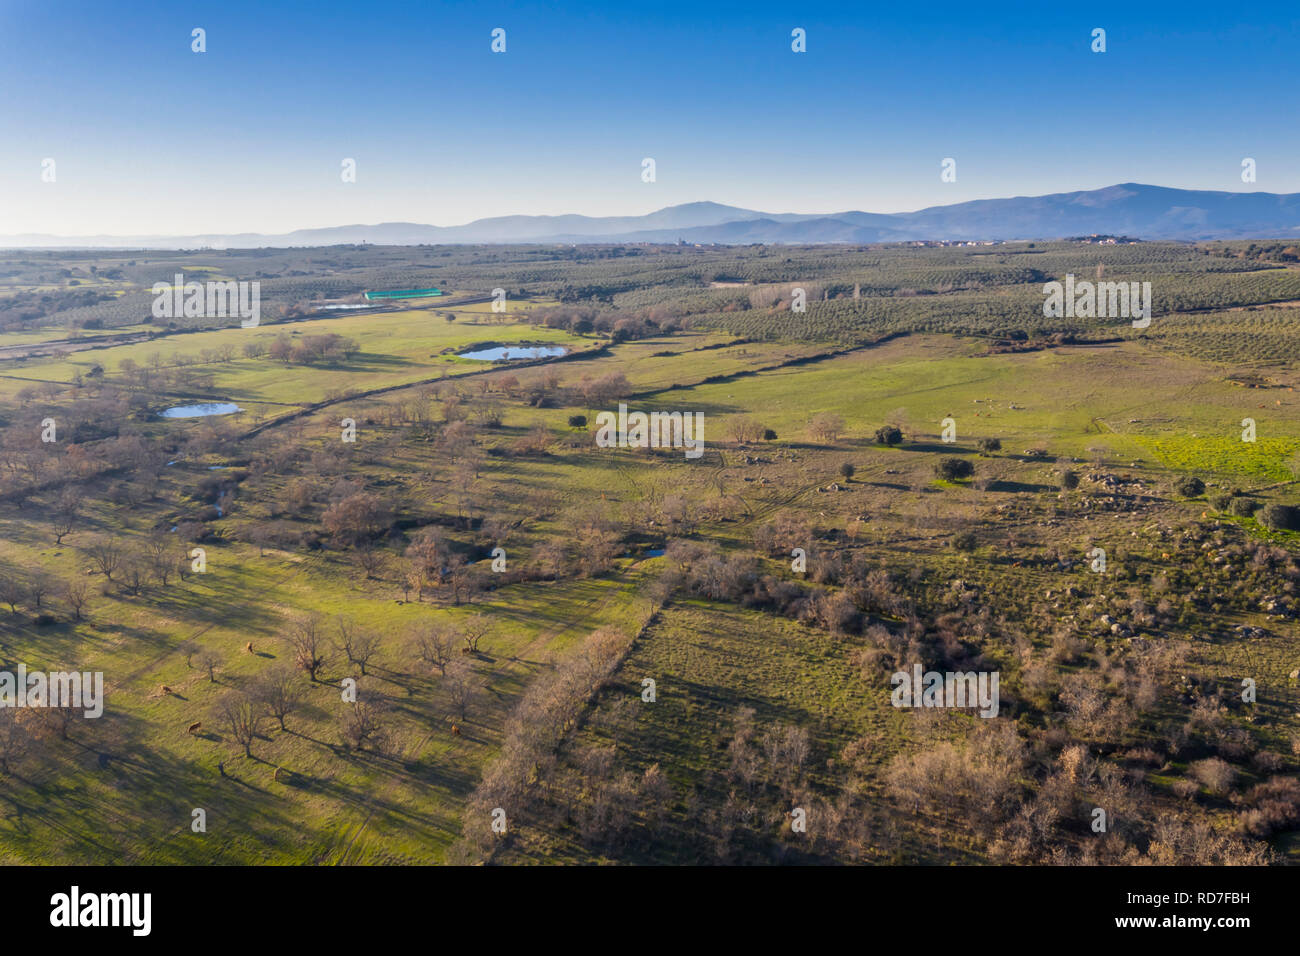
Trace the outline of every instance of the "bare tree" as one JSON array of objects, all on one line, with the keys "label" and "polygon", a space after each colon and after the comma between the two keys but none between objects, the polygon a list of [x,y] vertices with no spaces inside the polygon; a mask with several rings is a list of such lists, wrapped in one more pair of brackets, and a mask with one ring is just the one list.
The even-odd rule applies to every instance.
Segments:
[{"label": "bare tree", "polygon": [[804,728],[787,725],[779,725],[772,727],[763,737],[763,748],[773,775],[785,790],[790,791],[798,781],[810,753],[810,740],[808,731]]},{"label": "bare tree", "polygon": [[318,680],[317,674],[326,661],[321,622],[316,616],[308,616],[297,619],[291,623],[289,632],[285,639],[289,644],[293,652],[295,665],[306,673],[313,682]]},{"label": "bare tree", "polygon": [[0,574],[0,603],[8,604],[11,614],[16,614],[18,604],[22,603],[27,596],[26,588],[22,580],[12,573],[4,572]]},{"label": "bare tree", "polygon": [[812,418],[809,424],[809,430],[813,437],[820,441],[827,442],[834,442],[843,433],[845,426],[843,418],[837,414],[829,413],[819,413]]},{"label": "bare tree", "polygon": [[453,658],[452,652],[455,642],[455,635],[440,623],[433,623],[417,636],[417,652],[420,659],[431,667],[436,667],[441,675],[445,675],[447,665]]},{"label": "bare tree", "polygon": [[268,715],[277,720],[281,730],[287,730],[286,717],[300,709],[303,697],[303,690],[292,670],[286,667],[277,667],[262,677],[257,684],[256,697],[263,705]]},{"label": "bare tree", "polygon": [[55,500],[53,510],[53,521],[55,532],[55,545],[61,545],[64,537],[71,533],[81,516],[82,495],[71,486],[65,486]]},{"label": "bare tree", "polygon": [[388,735],[384,720],[388,709],[384,700],[367,696],[359,699],[347,708],[342,716],[344,742],[351,748],[358,751],[364,750],[367,746],[376,751],[382,751],[387,743]]},{"label": "bare tree", "polygon": [[145,548],[146,561],[152,574],[165,588],[168,584],[170,577],[176,570],[175,557],[173,550],[174,544],[168,536],[155,534],[148,541]]},{"label": "bare tree", "polygon": [[201,645],[197,642],[193,640],[186,640],[177,646],[177,652],[184,654],[186,666],[191,668],[193,656],[201,649]]},{"label": "bare tree", "polygon": [[222,659],[219,654],[209,649],[205,649],[199,654],[198,661],[199,668],[207,672],[210,682],[216,683],[215,672],[222,666]]},{"label": "bare tree", "polygon": [[759,440],[764,432],[763,426],[753,418],[746,416],[739,416],[729,419],[726,426],[728,435],[739,444],[745,444]]},{"label": "bare tree", "polygon": [[127,592],[134,596],[139,595],[150,582],[152,575],[152,569],[148,558],[143,553],[131,553],[125,557],[121,564],[121,573],[123,586]]},{"label": "bare tree", "polygon": [[491,621],[483,615],[476,614],[465,619],[459,623],[461,635],[466,644],[466,649],[471,653],[478,653],[480,641],[493,631]]},{"label": "bare tree", "polygon": [[38,572],[31,577],[27,585],[27,591],[32,601],[32,608],[40,611],[44,600],[54,588],[55,580],[49,575],[43,572]]},{"label": "bare tree", "polygon": [[379,643],[378,638],[374,632],[358,626],[355,622],[340,619],[337,624],[339,649],[350,663],[358,667],[361,675],[365,677],[367,665],[377,652]]},{"label": "bare tree", "polygon": [[8,774],[27,752],[30,744],[30,736],[19,715],[24,713],[13,708],[0,708],[0,772]]},{"label": "bare tree", "polygon": [[442,684],[446,690],[453,715],[460,721],[464,721],[477,699],[479,689],[469,665],[462,661],[453,662],[447,669]]},{"label": "bare tree", "polygon": [[228,728],[235,739],[244,749],[245,755],[251,757],[251,747],[257,736],[263,715],[248,696],[242,693],[232,691],[222,698],[218,706],[218,715],[222,723]]},{"label": "bare tree", "polygon": [[73,613],[74,620],[80,622],[83,618],[88,608],[89,602],[89,589],[85,581],[79,578],[75,578],[65,582],[61,591],[63,599]]},{"label": "bare tree", "polygon": [[113,575],[121,564],[123,557],[122,549],[119,543],[113,539],[105,537],[101,537],[92,542],[86,551],[93,562],[109,581],[113,581]]},{"label": "bare tree", "polygon": [[385,568],[387,563],[386,553],[374,547],[367,542],[356,547],[353,553],[353,557],[359,569],[363,571],[366,580],[372,580],[377,579]]}]

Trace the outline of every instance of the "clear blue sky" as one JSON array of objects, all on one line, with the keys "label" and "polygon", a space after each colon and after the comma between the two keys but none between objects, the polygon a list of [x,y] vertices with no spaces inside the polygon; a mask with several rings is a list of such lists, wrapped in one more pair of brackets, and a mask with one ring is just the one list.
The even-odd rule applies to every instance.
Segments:
[{"label": "clear blue sky", "polygon": [[[509,213],[637,214],[681,202],[706,199],[774,212],[899,211],[962,200],[1093,188],[1126,181],[1227,190],[1300,191],[1300,126],[1294,101],[1300,75],[1300,3],[1055,3],[714,3],[667,0],[596,5],[471,2],[79,2],[0,0],[0,234],[267,232],[360,222],[411,221],[448,225]],[[1240,179],[1241,159],[1256,158],[1259,181],[1248,188]],[[1092,28],[1107,29],[1107,53],[1090,52]],[[957,183],[940,182],[940,161],[957,159]],[[790,52],[793,27],[806,28],[808,52]],[[657,183],[641,182],[641,158],[656,158]],[[343,158],[357,159],[357,183],[340,182]],[[189,50],[194,26],[207,30],[207,53]],[[507,30],[507,53],[489,51],[494,27]],[[41,160],[56,159],[56,183],[40,182]]]}]

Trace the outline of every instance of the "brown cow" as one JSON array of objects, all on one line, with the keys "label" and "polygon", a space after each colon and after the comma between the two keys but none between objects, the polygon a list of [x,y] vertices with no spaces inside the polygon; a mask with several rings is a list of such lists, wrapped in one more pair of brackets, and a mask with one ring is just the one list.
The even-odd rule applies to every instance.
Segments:
[{"label": "brown cow", "polygon": [[254,649],[251,641],[246,644],[245,651],[250,654],[254,653]]},{"label": "brown cow", "polygon": [[458,724],[451,724],[451,731],[453,735],[460,735],[460,729]]},{"label": "brown cow", "polygon": [[187,733],[194,734],[200,731],[202,727],[201,721],[196,721],[190,725],[187,729]]}]

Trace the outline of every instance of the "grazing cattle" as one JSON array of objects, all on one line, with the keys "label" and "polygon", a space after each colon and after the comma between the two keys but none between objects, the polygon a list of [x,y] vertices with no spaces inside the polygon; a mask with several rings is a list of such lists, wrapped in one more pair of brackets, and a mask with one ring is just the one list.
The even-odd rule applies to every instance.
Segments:
[{"label": "grazing cattle", "polygon": [[460,729],[458,724],[452,724],[451,729],[452,734],[459,736],[460,734]]},{"label": "grazing cattle", "polygon": [[166,685],[161,685],[161,694],[168,695],[173,693],[173,691],[170,687]]},{"label": "grazing cattle", "polygon": [[202,728],[201,721],[196,721],[190,725],[187,729],[187,733],[192,734],[199,732]]},{"label": "grazing cattle", "polygon": [[254,649],[251,641],[246,644],[245,649],[247,653],[254,653]]}]

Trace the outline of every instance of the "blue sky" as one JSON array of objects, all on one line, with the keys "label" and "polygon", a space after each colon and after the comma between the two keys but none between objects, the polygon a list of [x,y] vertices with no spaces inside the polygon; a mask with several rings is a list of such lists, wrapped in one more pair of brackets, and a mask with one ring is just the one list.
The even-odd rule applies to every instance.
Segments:
[{"label": "blue sky", "polygon": [[[704,199],[775,212],[900,211],[971,199],[1094,188],[1126,181],[1223,190],[1300,191],[1300,127],[1292,101],[1300,78],[1300,3],[764,3],[651,2],[594,4],[247,2],[181,3],[0,0],[0,234],[267,232],[360,222],[411,221],[447,225],[512,213],[623,215]],[[1249,187],[1239,179],[1242,157],[1257,159],[1259,180]],[[190,52],[193,27],[207,30],[207,53]],[[807,53],[790,52],[793,27],[807,30]],[[957,159],[957,182],[939,181],[944,157]],[[494,27],[506,29],[506,54],[489,51]],[[1094,27],[1107,29],[1107,52],[1089,50]],[[642,158],[656,159],[657,182],[641,182]],[[341,182],[341,162],[357,161],[357,182]],[[39,180],[44,158],[56,160],[56,182]]]}]

